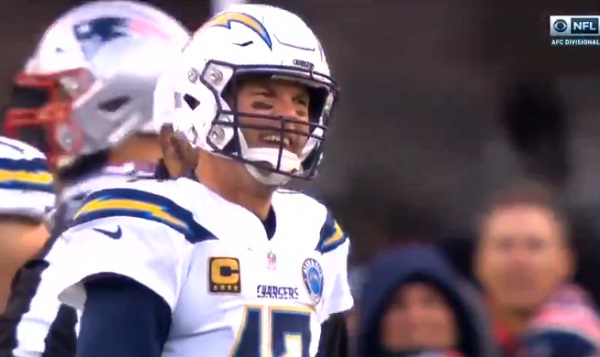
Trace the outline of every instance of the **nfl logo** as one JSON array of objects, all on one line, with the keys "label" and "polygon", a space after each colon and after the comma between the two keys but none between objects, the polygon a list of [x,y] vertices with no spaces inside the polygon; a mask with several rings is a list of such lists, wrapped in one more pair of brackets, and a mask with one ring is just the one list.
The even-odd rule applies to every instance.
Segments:
[{"label": "nfl logo", "polygon": [[269,251],[267,254],[267,266],[269,270],[275,270],[276,268],[276,256],[273,252]]}]

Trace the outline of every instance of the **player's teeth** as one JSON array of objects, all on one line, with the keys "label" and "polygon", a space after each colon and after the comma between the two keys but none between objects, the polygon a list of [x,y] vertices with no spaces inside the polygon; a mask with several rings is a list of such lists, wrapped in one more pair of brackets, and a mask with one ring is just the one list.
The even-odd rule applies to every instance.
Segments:
[{"label": "player's teeth", "polygon": [[[278,136],[273,135],[271,136],[267,136],[263,137],[263,141],[275,143],[279,144],[281,142],[281,138]],[[283,142],[286,147],[290,145],[290,139],[288,138],[283,138]]]},{"label": "player's teeth", "polygon": [[280,138],[277,136],[267,136],[262,139],[265,141],[273,142],[277,143],[280,142]]}]

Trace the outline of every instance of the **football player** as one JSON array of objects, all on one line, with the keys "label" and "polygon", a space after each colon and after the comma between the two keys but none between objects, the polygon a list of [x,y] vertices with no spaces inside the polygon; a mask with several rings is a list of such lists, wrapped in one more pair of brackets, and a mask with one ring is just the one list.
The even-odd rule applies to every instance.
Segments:
[{"label": "football player", "polygon": [[[279,188],[292,178],[313,179],[320,163],[330,116],[338,91],[319,40],[305,22],[296,15],[282,9],[264,5],[238,5],[219,13],[198,30],[183,52],[183,59],[174,80],[175,101],[181,106],[170,117],[176,136],[200,155],[191,176],[162,181],[145,179],[91,193],[76,214],[73,226],[61,236],[66,243],[66,253],[47,270],[62,301],[83,311],[76,353],[81,357],[236,356],[331,356],[346,355],[344,314],[353,304],[346,273],[349,240],[326,207],[302,193]],[[189,151],[178,151],[184,159]]]},{"label": "football player", "polygon": [[[82,200],[89,192],[120,182],[126,182],[143,171],[151,170],[151,175],[161,152],[156,132],[151,121],[154,89],[158,76],[179,57],[184,44],[189,41],[189,33],[178,21],[158,9],[142,3],[127,1],[107,1],[89,3],[72,9],[55,21],[45,33],[22,73],[16,78],[14,99],[6,115],[6,132],[30,141],[45,151],[59,181],[60,195],[53,221],[53,235],[48,245],[19,271],[12,296],[6,311],[0,318],[0,352],[23,356],[39,355],[50,356],[74,355],[76,313],[72,309],[60,306],[54,286],[47,283],[44,272],[50,261],[60,258],[63,242],[56,239],[69,222]],[[36,103],[35,98],[45,98]]]},{"label": "football player", "polygon": [[53,178],[49,170],[46,158],[40,151],[22,142],[0,136],[0,238],[0,293],[0,312],[4,308],[10,292],[11,281],[16,272],[24,263],[38,252],[47,240],[48,234],[47,221],[47,213],[54,206],[55,198],[53,183]]}]

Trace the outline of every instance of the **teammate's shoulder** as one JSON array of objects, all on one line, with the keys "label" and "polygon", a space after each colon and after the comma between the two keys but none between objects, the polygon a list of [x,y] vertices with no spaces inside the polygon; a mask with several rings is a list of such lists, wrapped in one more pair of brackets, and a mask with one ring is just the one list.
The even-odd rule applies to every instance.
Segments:
[{"label": "teammate's shoulder", "polygon": [[153,193],[161,196],[168,197],[176,201],[179,196],[176,192],[181,191],[182,185],[179,179],[161,179],[156,177],[152,172],[134,170],[122,175],[126,180],[115,180],[107,181],[102,187],[103,190],[110,189],[126,189],[135,190]]},{"label": "teammate's shoulder", "polygon": [[46,156],[39,150],[25,143],[12,139],[6,137],[0,136],[0,189],[13,190],[49,194],[54,194],[54,186],[53,177],[50,172]]},{"label": "teammate's shoulder", "polygon": [[152,221],[160,223],[186,236],[197,236],[202,228],[195,221],[188,204],[189,200],[182,200],[183,195],[178,189],[180,185],[176,180],[166,180],[144,179],[136,180],[113,185],[94,192],[88,195],[75,215],[73,226],[81,225],[88,222],[104,218],[117,217],[121,219],[127,219],[131,222],[136,222],[136,225],[142,224],[146,221]]},{"label": "teammate's shoulder", "polygon": [[304,216],[303,222],[315,222],[320,228],[318,241],[316,245],[316,250],[322,253],[326,253],[332,251],[347,242],[348,236],[338,223],[330,209],[320,200],[311,194],[304,192],[286,189],[278,189],[274,197],[282,207],[292,208],[298,212],[302,212]]},{"label": "teammate's shoulder", "polygon": [[34,147],[21,141],[9,138],[4,136],[0,136],[0,158],[6,159],[19,160],[41,160],[46,161],[46,157],[41,151]]}]

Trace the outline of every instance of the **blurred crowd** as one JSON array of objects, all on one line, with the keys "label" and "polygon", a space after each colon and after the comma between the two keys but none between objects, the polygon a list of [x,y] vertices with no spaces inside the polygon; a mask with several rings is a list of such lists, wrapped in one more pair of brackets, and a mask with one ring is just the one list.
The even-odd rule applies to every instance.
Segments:
[{"label": "blurred crowd", "polygon": [[[597,309],[584,287],[574,283],[573,279],[577,264],[569,223],[564,209],[544,186],[527,183],[498,192],[489,199],[476,222],[477,236],[472,258],[472,279],[459,273],[441,248],[416,242],[385,251],[375,259],[370,266],[360,268],[350,274],[357,303],[352,316],[351,331],[359,356],[534,356],[560,357],[593,356],[599,354],[600,338],[600,322]],[[415,351],[425,351],[431,354],[419,354]]]}]

